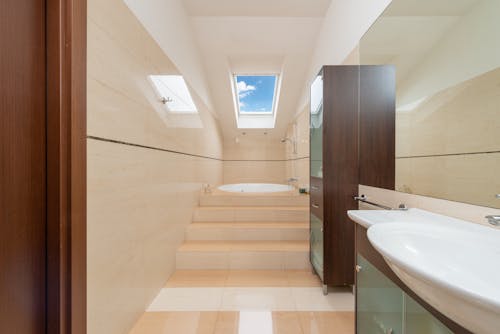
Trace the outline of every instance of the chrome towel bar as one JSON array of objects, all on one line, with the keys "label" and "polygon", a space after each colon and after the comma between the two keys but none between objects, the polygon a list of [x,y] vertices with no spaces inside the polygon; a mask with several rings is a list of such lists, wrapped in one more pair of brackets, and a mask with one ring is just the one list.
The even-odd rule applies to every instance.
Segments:
[{"label": "chrome towel bar", "polygon": [[376,203],[369,201],[365,195],[363,194],[359,196],[353,196],[354,200],[368,204],[374,206],[381,208],[385,210],[400,210],[404,211],[408,210],[408,209],[405,204],[401,204],[397,207],[399,208],[391,208],[391,207]]}]

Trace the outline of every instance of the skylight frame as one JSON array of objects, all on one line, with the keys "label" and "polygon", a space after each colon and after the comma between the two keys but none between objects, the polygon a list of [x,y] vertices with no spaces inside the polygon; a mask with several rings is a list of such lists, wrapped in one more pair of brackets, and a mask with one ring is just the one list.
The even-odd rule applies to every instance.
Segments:
[{"label": "skylight frame", "polygon": [[183,76],[178,74],[169,74],[165,75],[161,74],[148,75],[148,79],[152,86],[160,101],[168,112],[174,114],[197,114],[199,111],[190,89]]},{"label": "skylight frame", "polygon": [[[233,73],[232,77],[235,106],[237,112],[237,116],[242,118],[251,117],[265,117],[267,118],[271,117],[275,117],[278,99],[278,94],[280,82],[280,73],[271,72],[273,73]],[[236,78],[240,76],[263,77],[274,77],[275,81],[274,82],[273,96],[272,109],[271,111],[254,111],[242,112],[240,108],[240,100],[238,92],[238,82]]]}]

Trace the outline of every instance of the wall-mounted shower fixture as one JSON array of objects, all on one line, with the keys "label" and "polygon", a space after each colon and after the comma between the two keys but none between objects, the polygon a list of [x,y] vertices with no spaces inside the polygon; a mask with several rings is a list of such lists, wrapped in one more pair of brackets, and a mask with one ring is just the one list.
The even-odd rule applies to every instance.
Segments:
[{"label": "wall-mounted shower fixture", "polygon": [[293,154],[297,154],[297,144],[296,140],[285,137],[280,139],[281,143],[286,143],[287,141],[291,143],[292,145],[293,150]]}]

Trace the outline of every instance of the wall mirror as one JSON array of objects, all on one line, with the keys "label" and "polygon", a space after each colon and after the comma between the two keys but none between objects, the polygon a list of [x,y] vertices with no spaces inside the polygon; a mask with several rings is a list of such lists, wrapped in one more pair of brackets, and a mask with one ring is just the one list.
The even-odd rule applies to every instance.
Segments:
[{"label": "wall mirror", "polygon": [[500,208],[500,116],[500,0],[394,0],[365,35],[360,44],[360,64],[365,65],[392,64],[396,67],[396,161],[395,190],[403,192],[491,207]]}]

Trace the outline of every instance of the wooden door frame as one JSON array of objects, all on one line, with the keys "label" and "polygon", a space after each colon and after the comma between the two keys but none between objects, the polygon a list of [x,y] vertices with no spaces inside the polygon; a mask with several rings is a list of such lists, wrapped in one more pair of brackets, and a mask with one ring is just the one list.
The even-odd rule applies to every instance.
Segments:
[{"label": "wooden door frame", "polygon": [[47,85],[47,286],[47,324],[46,333],[86,334],[86,25],[87,19],[86,0],[46,0]]}]

